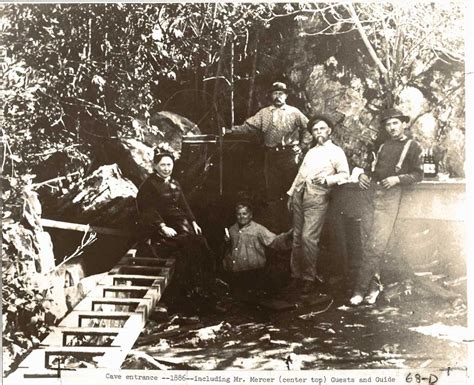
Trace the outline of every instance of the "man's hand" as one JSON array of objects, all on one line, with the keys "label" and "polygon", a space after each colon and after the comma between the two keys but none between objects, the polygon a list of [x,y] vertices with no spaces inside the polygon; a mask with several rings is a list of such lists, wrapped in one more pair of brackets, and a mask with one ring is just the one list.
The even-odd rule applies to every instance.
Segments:
[{"label": "man's hand", "polygon": [[371,181],[370,177],[363,173],[361,174],[360,174],[358,179],[359,183],[359,187],[364,190],[366,190],[370,187],[370,183]]},{"label": "man's hand", "polygon": [[382,186],[386,189],[389,189],[399,184],[400,182],[400,180],[398,176],[391,176],[384,179],[380,182]]},{"label": "man's hand", "polygon": [[224,134],[222,135],[231,134],[233,132],[232,127],[229,128],[223,127],[222,126],[221,131]]},{"label": "man's hand", "polygon": [[312,183],[318,185],[326,185],[326,181],[325,177],[317,177],[312,179]]},{"label": "man's hand", "polygon": [[192,224],[194,230],[197,235],[201,235],[202,233],[202,231],[199,225],[198,225],[196,221],[193,221]]},{"label": "man's hand", "polygon": [[163,224],[161,227],[161,230],[165,236],[165,237],[170,238],[175,237],[177,234],[176,230],[171,227],[167,226]]}]

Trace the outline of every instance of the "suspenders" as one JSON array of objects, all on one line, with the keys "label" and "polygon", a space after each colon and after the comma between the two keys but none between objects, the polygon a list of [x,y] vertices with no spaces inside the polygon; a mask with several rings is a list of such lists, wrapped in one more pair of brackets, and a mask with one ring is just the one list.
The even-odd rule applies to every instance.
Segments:
[{"label": "suspenders", "polygon": [[395,168],[396,173],[398,173],[401,169],[403,162],[406,156],[410,145],[412,141],[410,138],[405,144],[401,154],[400,157],[400,158]]},{"label": "suspenders", "polygon": [[[395,167],[395,172],[398,173],[401,169],[409,148],[412,141],[411,139],[408,139],[404,146],[402,151],[398,162]],[[379,148],[379,149],[375,158],[374,162],[372,162],[372,172],[376,171],[375,170],[375,167],[377,163],[380,154],[384,145],[383,143]]]}]

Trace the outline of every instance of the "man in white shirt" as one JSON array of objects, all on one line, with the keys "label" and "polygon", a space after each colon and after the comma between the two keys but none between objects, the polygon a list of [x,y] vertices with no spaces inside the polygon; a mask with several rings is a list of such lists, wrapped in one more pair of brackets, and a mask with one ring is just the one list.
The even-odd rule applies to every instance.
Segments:
[{"label": "man in white shirt", "polygon": [[293,213],[293,246],[291,260],[291,273],[292,281],[289,287],[289,291],[296,291],[306,295],[315,289],[315,280],[322,281],[317,271],[318,245],[329,202],[329,194],[333,186],[346,180],[349,176],[349,168],[346,156],[342,148],[334,144],[330,139],[333,129],[333,124],[329,118],[319,115],[312,118],[308,123],[307,127],[315,142],[315,146],[308,151],[289,191],[288,207]]}]

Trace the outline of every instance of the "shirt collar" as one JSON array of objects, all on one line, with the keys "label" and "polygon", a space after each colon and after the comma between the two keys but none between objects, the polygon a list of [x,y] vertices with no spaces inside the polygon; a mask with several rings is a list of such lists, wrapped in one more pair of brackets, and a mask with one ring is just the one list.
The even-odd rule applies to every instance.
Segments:
[{"label": "shirt collar", "polygon": [[284,110],[288,109],[288,104],[284,103],[286,104],[281,105],[283,106],[278,107],[272,104],[270,107],[272,110],[272,111],[277,110]]},{"label": "shirt collar", "polygon": [[169,176],[165,178],[164,178],[161,176],[156,172],[154,172],[154,175],[160,180],[166,183],[172,182],[171,181],[171,176]]},{"label": "shirt collar", "polygon": [[404,136],[398,139],[396,139],[390,138],[391,141],[396,142],[405,142],[408,138],[407,134],[406,136],[405,134]]},{"label": "shirt collar", "polygon": [[238,223],[237,226],[238,230],[242,230],[247,229],[252,226],[253,222],[254,223],[252,219],[248,224],[242,227],[239,227]]}]

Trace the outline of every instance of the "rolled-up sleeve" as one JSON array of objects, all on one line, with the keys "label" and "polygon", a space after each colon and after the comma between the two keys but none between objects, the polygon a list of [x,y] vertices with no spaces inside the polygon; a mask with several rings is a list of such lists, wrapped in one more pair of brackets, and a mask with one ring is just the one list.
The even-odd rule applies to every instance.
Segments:
[{"label": "rolled-up sleeve", "polygon": [[334,156],[333,163],[335,174],[326,176],[326,183],[330,186],[345,182],[349,177],[350,173],[347,158],[343,150],[339,147],[335,147],[335,151]]}]

